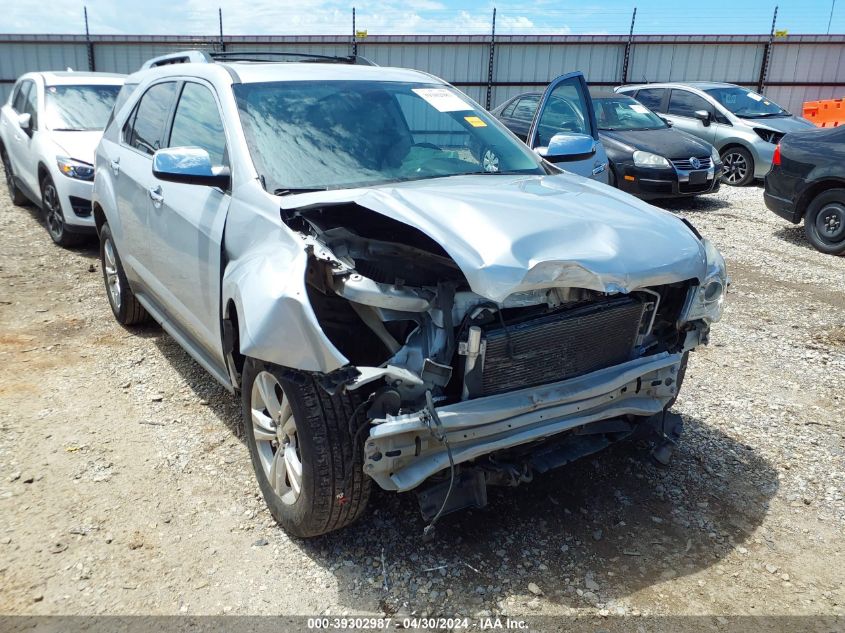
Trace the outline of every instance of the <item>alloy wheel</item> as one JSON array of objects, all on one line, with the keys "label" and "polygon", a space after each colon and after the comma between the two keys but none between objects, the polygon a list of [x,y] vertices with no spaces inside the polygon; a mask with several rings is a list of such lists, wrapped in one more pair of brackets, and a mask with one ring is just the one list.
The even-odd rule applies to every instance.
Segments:
[{"label": "alloy wheel", "polygon": [[293,505],[301,494],[303,469],[299,448],[296,422],[288,399],[276,377],[268,371],[261,371],[255,378],[251,393],[251,415],[253,432],[262,468],[271,486],[284,504]]},{"label": "alloy wheel", "polygon": [[52,182],[47,182],[43,189],[42,193],[45,219],[49,233],[57,241],[61,240],[64,233],[64,220],[58,194]]},{"label": "alloy wheel", "polygon": [[117,262],[114,247],[111,240],[107,239],[104,243],[103,249],[104,257],[104,268],[110,300],[115,311],[119,313],[121,306],[121,288],[120,277],[118,273]]},{"label": "alloy wheel", "polygon": [[742,154],[733,152],[725,155],[723,158],[724,167],[725,171],[724,178],[727,183],[733,185],[744,180],[748,172],[749,167],[746,159]]},{"label": "alloy wheel", "polygon": [[498,155],[493,150],[488,148],[484,152],[482,158],[482,168],[485,173],[498,173],[500,170],[500,161]]}]

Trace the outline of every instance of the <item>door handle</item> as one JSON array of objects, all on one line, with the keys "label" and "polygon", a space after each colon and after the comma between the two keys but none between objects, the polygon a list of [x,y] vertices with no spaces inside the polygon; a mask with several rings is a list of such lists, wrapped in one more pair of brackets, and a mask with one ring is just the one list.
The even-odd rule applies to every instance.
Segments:
[{"label": "door handle", "polygon": [[601,163],[596,165],[595,165],[592,171],[592,175],[597,175],[604,172],[605,171],[607,167],[607,163]]},{"label": "door handle", "polygon": [[148,188],[148,194],[153,203],[156,208],[160,208],[163,202],[164,198],[161,187],[159,185]]},{"label": "door handle", "polygon": [[120,163],[119,158],[110,161],[110,166],[113,172],[114,176],[118,176],[120,171]]}]

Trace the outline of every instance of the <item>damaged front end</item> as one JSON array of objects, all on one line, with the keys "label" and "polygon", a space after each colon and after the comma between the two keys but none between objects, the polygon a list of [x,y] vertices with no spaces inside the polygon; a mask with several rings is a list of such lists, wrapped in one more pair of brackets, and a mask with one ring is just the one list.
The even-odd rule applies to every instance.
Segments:
[{"label": "damaged front end", "polygon": [[569,285],[565,274],[543,280],[535,272],[547,262],[522,273],[531,282],[516,286],[504,297],[472,289],[466,265],[421,229],[351,201],[314,204],[281,211],[284,223],[300,237],[308,257],[305,278],[309,304],[324,335],[349,364],[318,375],[326,391],[355,390],[367,400],[370,429],[363,445],[363,470],[385,490],[418,492],[423,513],[427,520],[453,510],[486,504],[486,485],[515,485],[643,430],[655,431],[670,443],[680,431],[679,418],[665,412],[678,395],[688,352],[708,340],[709,324],[720,317],[727,280],[720,255],[704,241],[701,275],[681,271],[676,281],[663,270],[628,287],[596,281],[587,284],[584,266],[578,267],[577,284]]}]

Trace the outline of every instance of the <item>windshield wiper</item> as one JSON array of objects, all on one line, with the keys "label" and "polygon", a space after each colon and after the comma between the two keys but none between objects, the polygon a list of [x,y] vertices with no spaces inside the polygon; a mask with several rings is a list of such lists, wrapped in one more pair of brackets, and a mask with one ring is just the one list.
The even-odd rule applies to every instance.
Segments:
[{"label": "windshield wiper", "polygon": [[274,195],[281,196],[293,195],[297,194],[314,192],[321,191],[326,191],[329,189],[326,187],[318,187],[314,188],[280,188],[273,191]]}]

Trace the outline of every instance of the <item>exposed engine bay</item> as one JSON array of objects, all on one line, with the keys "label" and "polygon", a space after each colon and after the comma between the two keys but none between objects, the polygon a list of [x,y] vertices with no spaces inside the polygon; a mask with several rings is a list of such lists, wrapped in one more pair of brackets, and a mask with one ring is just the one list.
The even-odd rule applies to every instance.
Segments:
[{"label": "exposed engine bay", "polygon": [[680,430],[679,419],[665,412],[674,400],[686,366],[686,352],[707,340],[708,325],[702,321],[686,322],[681,320],[700,284],[696,278],[619,293],[558,286],[515,292],[498,302],[473,292],[461,268],[435,240],[413,227],[353,203],[337,203],[282,211],[283,222],[302,237],[308,256],[306,276],[308,298],[323,332],[350,363],[322,377],[326,390],[353,389],[366,398],[371,427],[364,445],[364,470],[384,489],[403,491],[429,484],[418,492],[424,517],[486,503],[486,484],[515,485],[549,469],[595,451],[635,431],[645,420],[670,443]]}]

